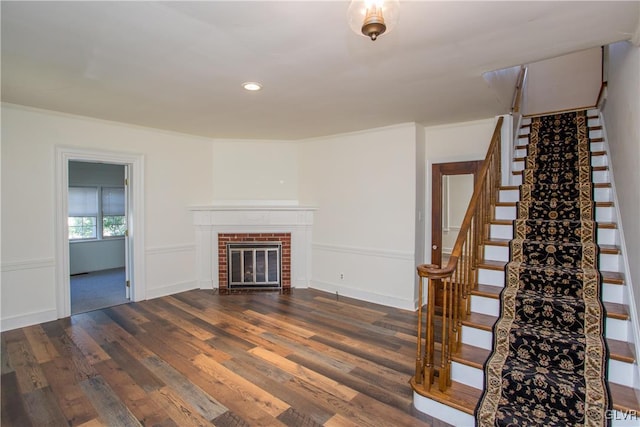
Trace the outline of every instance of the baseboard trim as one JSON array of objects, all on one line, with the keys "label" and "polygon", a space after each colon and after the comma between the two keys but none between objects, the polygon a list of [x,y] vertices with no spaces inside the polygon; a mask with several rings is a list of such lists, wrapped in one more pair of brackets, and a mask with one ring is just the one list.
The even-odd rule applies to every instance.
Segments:
[{"label": "baseboard trim", "polygon": [[379,294],[360,289],[356,289],[333,283],[315,280],[312,280],[309,286],[309,288],[332,293],[338,295],[387,306],[411,311],[415,311],[416,303],[413,299],[405,299],[392,296]]},{"label": "baseboard trim", "polygon": [[43,311],[30,313],[2,318],[0,328],[3,332],[10,330],[33,325],[50,321],[57,319],[57,309],[50,309]]},{"label": "baseboard trim", "polygon": [[146,295],[147,299],[152,299],[167,296],[174,294],[191,290],[198,288],[196,280],[182,282],[166,286],[159,288],[151,288],[147,287]]}]

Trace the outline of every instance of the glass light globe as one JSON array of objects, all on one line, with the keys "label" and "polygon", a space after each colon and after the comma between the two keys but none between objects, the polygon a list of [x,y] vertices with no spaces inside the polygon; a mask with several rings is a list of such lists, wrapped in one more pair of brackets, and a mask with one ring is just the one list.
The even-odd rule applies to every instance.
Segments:
[{"label": "glass light globe", "polygon": [[397,23],[399,18],[399,0],[353,0],[349,6],[347,16],[350,27],[355,33],[376,40],[379,35],[386,34],[393,30]]}]

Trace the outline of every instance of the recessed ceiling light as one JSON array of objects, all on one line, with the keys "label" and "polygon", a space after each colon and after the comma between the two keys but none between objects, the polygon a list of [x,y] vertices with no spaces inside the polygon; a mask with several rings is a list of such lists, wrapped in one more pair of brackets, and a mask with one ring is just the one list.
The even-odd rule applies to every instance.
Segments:
[{"label": "recessed ceiling light", "polygon": [[246,82],[242,84],[242,86],[243,88],[248,91],[258,91],[262,89],[262,85],[260,83],[254,82]]}]

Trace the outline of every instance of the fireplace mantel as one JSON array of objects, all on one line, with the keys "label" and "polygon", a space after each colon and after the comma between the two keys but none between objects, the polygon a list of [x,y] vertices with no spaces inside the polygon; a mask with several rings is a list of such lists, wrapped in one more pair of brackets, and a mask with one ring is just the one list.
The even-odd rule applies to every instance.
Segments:
[{"label": "fireplace mantel", "polygon": [[218,264],[218,234],[241,233],[291,233],[291,287],[307,288],[311,279],[311,248],[313,216],[316,207],[280,205],[251,205],[241,206],[219,205],[210,206],[196,206],[191,208],[196,234],[196,269],[199,288],[218,288],[219,269]]}]

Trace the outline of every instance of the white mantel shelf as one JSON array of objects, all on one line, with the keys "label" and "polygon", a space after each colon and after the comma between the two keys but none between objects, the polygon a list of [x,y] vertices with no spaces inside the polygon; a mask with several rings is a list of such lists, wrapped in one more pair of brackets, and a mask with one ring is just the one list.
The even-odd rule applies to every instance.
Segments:
[{"label": "white mantel shelf", "polygon": [[291,233],[291,287],[307,288],[311,280],[311,249],[313,218],[313,213],[318,208],[309,206],[269,204],[254,205],[254,204],[240,206],[222,205],[200,206],[190,207],[196,232],[196,255],[198,282],[200,288],[218,288],[218,235],[224,233]]},{"label": "white mantel shelf", "polygon": [[258,211],[262,210],[267,211],[313,211],[317,210],[317,207],[310,206],[286,205],[207,205],[203,206],[194,206],[189,209],[192,211]]}]

